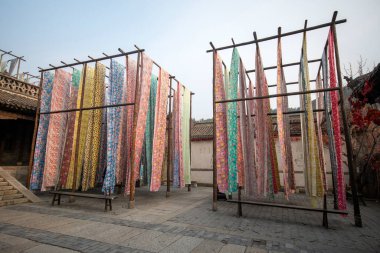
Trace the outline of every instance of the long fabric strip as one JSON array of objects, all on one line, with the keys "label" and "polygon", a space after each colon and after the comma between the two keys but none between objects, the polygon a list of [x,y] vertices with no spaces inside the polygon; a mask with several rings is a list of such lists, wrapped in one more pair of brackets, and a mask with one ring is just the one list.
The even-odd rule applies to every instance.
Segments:
[{"label": "long fabric strip", "polygon": [[[340,122],[338,106],[338,91],[332,91],[331,94],[332,116],[332,122],[334,133],[335,149],[336,153],[337,165],[337,179],[338,201],[338,207],[341,211],[346,209],[346,203],[345,182],[343,173],[342,162],[341,138],[340,133]],[[328,39],[328,49],[330,77],[330,88],[336,88],[337,86],[335,67],[335,62],[334,55],[335,51],[334,40],[334,35],[332,29],[330,29],[330,33]]]},{"label": "long fabric strip", "polygon": [[[113,193],[116,181],[117,167],[116,169],[117,149],[119,144],[118,140],[120,124],[121,107],[112,107],[107,109],[107,166],[103,184],[102,191],[106,193]],[[124,66],[123,66],[114,60],[111,60],[110,77],[109,100],[109,104],[120,104],[122,99],[122,89],[124,81]]]},{"label": "long fabric strip", "polygon": [[[103,110],[102,120],[101,135],[101,141],[99,155],[99,159],[97,171],[96,176],[96,183],[101,184],[103,183],[103,177],[104,179],[107,163],[107,110]],[[105,101],[109,100],[105,96]],[[104,93],[106,94],[106,89],[104,89]]]},{"label": "long fabric strip", "polygon": [[[82,174],[83,163],[84,149],[86,138],[86,134],[88,126],[90,111],[86,110],[82,111],[82,115],[80,127],[80,134],[81,135],[77,136],[77,130],[79,126],[79,112],[76,113],[75,128],[73,144],[74,143],[71,159],[70,165],[70,169],[66,185],[66,188],[71,188],[73,184],[74,176],[75,156],[78,151],[78,157],[76,171],[77,169],[76,186],[77,190],[80,185],[80,181]],[[91,107],[91,94],[93,93],[94,85],[94,68],[87,66],[86,73],[85,83],[84,94],[82,94],[82,88],[84,75],[81,76],[80,85],[78,95],[77,107],[79,108],[82,95],[83,97],[83,107]],[[79,138],[79,148],[80,149],[76,150],[76,146],[77,138]]]},{"label": "long fabric strip", "polygon": [[[47,138],[50,115],[48,114],[41,114],[40,116],[37,136],[36,138],[35,151],[33,161],[33,165],[31,177],[30,182],[30,189],[35,190],[40,189],[42,184],[42,180],[43,172],[45,165],[46,140]],[[43,78],[40,109],[42,113],[50,110],[51,100],[51,96],[53,84],[54,74],[51,72],[44,72]]]},{"label": "long fabric strip", "polygon": [[176,156],[178,167],[178,181],[179,185],[177,186],[182,189],[185,185],[184,180],[184,174],[183,153],[183,123],[182,119],[183,109],[183,88],[182,84],[178,82],[177,85],[177,101],[176,99],[177,105],[177,115],[176,113],[177,121],[177,136],[178,140],[177,153],[177,158]]},{"label": "long fabric strip", "polygon": [[[70,112],[66,114],[68,114],[68,118],[66,132],[66,140],[63,153],[62,165],[61,166],[60,180],[59,184],[65,188],[69,171],[71,158],[72,154],[73,144],[75,125],[76,112]],[[70,99],[68,108],[72,108],[73,109],[77,107],[78,90],[80,79],[81,72],[77,69],[73,69],[72,78],[72,83],[70,93]]]},{"label": "long fabric strip", "polygon": [[183,140],[182,144],[183,160],[184,182],[187,185],[191,184],[191,172],[190,151],[190,119],[191,121],[190,114],[190,95],[191,97],[190,91],[188,88],[184,87],[183,94],[183,98],[182,119],[182,140]]},{"label": "long fabric strip", "polygon": [[[125,166],[126,170],[126,176],[125,180],[126,184],[125,190],[125,194],[129,194],[130,189],[129,184],[130,186],[131,159],[132,153],[132,140],[134,119],[133,114],[134,116],[134,105],[132,106],[127,106],[126,109],[127,118],[126,129],[126,140],[125,144],[126,148],[126,153],[124,158],[127,161],[122,162],[122,166]],[[127,72],[126,103],[134,103],[135,101],[136,82],[137,70],[137,62],[129,57],[127,61]]]},{"label": "long fabric strip", "polygon": [[[248,150],[247,146],[248,142],[247,137],[247,123],[246,104],[245,100],[238,103],[239,120],[238,125],[239,132],[238,139],[238,159],[239,160],[238,166],[239,186],[245,186],[245,176],[248,172],[248,170],[251,166],[248,162]],[[247,86],[246,88],[246,81],[245,68],[241,59],[240,60],[239,69],[239,73],[244,73],[239,75],[239,84],[240,82],[238,94],[240,98],[245,98]]]},{"label": "long fabric strip", "polygon": [[[285,197],[288,198],[288,196],[291,192],[291,190],[295,190],[294,180],[294,176],[291,147],[290,138],[290,134],[288,114],[282,114],[287,111],[287,96],[283,97],[279,96],[281,97],[277,97],[277,116],[278,134],[280,146],[281,162],[280,164],[283,171],[283,177],[284,189]],[[279,38],[278,42],[277,55],[277,94],[283,94],[287,92],[282,66],[282,60],[281,41]]]},{"label": "long fabric strip", "polygon": [[179,185],[179,156],[178,152],[179,148],[179,140],[178,136],[179,126],[179,122],[177,122],[178,118],[177,119],[178,111],[178,102],[177,104],[178,99],[178,95],[177,95],[179,91],[175,90],[173,94],[173,107],[172,118],[173,118],[172,122],[173,126],[172,125],[173,133],[172,131],[173,139],[172,143],[173,145],[172,155],[173,161],[173,186],[178,187]]},{"label": "long fabric strip", "polygon": [[150,95],[147,116],[146,122],[145,137],[145,144],[146,164],[147,184],[149,185],[151,184],[152,166],[153,140],[154,131],[155,125],[155,116],[157,85],[157,78],[156,76],[152,74],[151,79]]},{"label": "long fabric strip", "polygon": [[132,169],[134,170],[135,176],[134,180],[139,177],[139,173],[141,158],[143,147],[146,124],[147,113],[149,102],[150,88],[151,82],[152,66],[153,62],[146,54],[142,54],[142,72],[141,87],[140,87],[137,99],[137,104],[134,106],[138,106],[137,113],[135,120],[135,127],[133,148],[133,160]]},{"label": "long fabric strip", "polygon": [[[59,175],[64,145],[67,119],[66,113],[56,113],[50,115],[50,118],[48,130],[46,150],[45,165],[43,176],[43,181],[41,191],[45,191],[47,187],[52,187],[56,185]],[[67,109],[72,75],[69,73],[61,69],[57,69],[55,72],[55,76],[53,86],[51,106],[50,110],[53,111]]]},{"label": "long fabric strip", "polygon": [[[96,171],[98,164],[101,136],[102,118],[103,110],[91,110],[90,115],[85,146],[85,150],[83,168],[82,191],[85,191],[89,188],[93,188],[95,184]],[[92,96],[91,107],[104,105],[104,93],[105,69],[106,69],[104,65],[98,62],[96,64],[94,80],[94,88]]]},{"label": "long fabric strip", "polygon": [[[270,147],[271,145],[269,131],[272,131],[272,125],[269,125],[271,121],[268,119],[267,114],[269,111],[269,99],[257,99],[256,102],[256,125],[256,165],[258,174],[257,182],[258,182],[257,186],[258,188],[257,193],[259,197],[266,197],[269,190],[270,196],[273,191],[273,177],[271,153]],[[256,58],[255,62],[256,76],[256,96],[263,96],[268,95],[268,89],[265,76],[261,59],[260,51],[258,45],[256,48]]]},{"label": "long fabric strip", "polygon": [[[237,164],[238,156],[237,151],[238,141],[238,133],[237,110],[237,102],[232,102],[227,104],[227,125],[228,147],[228,166],[229,170],[228,191],[231,192],[236,192],[238,187],[238,177]],[[226,91],[227,99],[236,99],[238,92],[238,77],[240,57],[238,52],[235,47],[233,50],[231,62],[229,83]]]},{"label": "long fabric strip", "polygon": [[[255,138],[255,128],[254,117],[250,116],[255,114],[254,100],[247,100],[247,111],[248,125],[247,129],[248,135],[247,145],[248,161],[248,168],[245,177],[245,191],[247,198],[252,199],[257,196],[257,174],[255,160],[255,147],[256,143]],[[248,97],[254,97],[253,86],[250,80],[249,87],[247,92]]]},{"label": "long fabric strip", "polygon": [[167,96],[169,89],[169,75],[166,71],[161,68],[159,75],[159,79],[157,91],[157,97],[155,107],[156,116],[155,117],[153,141],[152,167],[152,173],[150,187],[150,191],[158,191],[161,185],[161,181],[163,168],[167,166],[164,162],[166,149],[165,147],[166,139],[166,129],[167,121],[166,117],[167,107]]},{"label": "long fabric strip", "polygon": [[[308,191],[312,201],[312,205],[317,206],[316,197],[321,197],[323,194],[322,177],[319,160],[319,154],[314,123],[313,111],[310,94],[305,94],[304,99],[307,121],[307,131],[308,149],[308,153],[303,154],[307,157],[309,167],[305,168],[308,178]],[[303,88],[306,91],[310,90],[309,72],[308,67],[307,49],[306,36],[304,36],[303,41],[301,65],[301,80]]]},{"label": "long fabric strip", "polygon": [[[335,147],[335,143],[332,125],[332,121],[330,112],[331,110],[331,101],[329,92],[324,92],[324,98],[325,96],[324,103],[326,123],[326,128],[328,136],[329,141],[328,142],[331,167],[332,175],[333,190],[334,200],[334,208],[338,210],[338,204],[337,200],[338,200],[337,177],[337,163]],[[323,84],[323,88],[329,88],[328,66],[326,49],[325,49],[322,56],[322,66]]]},{"label": "long fabric strip", "polygon": [[[318,145],[319,151],[319,157],[320,167],[322,171],[322,179],[324,190],[327,191],[328,189],[326,174],[326,171],[324,163],[325,160],[323,151],[324,151],[323,139],[323,135],[321,126],[323,118],[323,112],[318,112],[316,113],[317,123]],[[323,93],[317,93],[316,109],[322,109],[323,107]],[[316,84],[316,88],[318,89],[322,89],[322,83],[320,74],[317,75]]]},{"label": "long fabric strip", "polygon": [[[216,140],[216,162],[217,178],[218,190],[221,192],[228,192],[228,161],[227,138],[226,103],[216,103],[215,108]],[[216,101],[225,100],[225,87],[223,75],[222,62],[219,56],[215,53],[214,57],[216,58],[215,63],[215,82],[214,87],[215,99]],[[228,71],[225,71],[225,75],[229,76],[228,75]]]}]

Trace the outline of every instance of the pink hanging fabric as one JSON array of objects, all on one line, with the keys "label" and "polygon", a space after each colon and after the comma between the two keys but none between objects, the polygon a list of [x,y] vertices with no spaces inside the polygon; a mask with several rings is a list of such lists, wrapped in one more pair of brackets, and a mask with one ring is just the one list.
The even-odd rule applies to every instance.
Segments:
[{"label": "pink hanging fabric", "polygon": [[144,139],[146,124],[147,115],[149,100],[152,69],[152,61],[146,54],[142,53],[142,75],[140,91],[138,95],[137,102],[138,109],[137,111],[135,129],[135,133],[133,148],[134,153],[133,160],[133,166],[135,177],[133,180],[135,180],[139,177],[140,165],[141,158]]},{"label": "pink hanging fabric", "polygon": [[[338,207],[341,211],[346,209],[346,203],[345,182],[343,173],[342,162],[341,138],[340,129],[340,122],[338,106],[338,91],[331,91],[332,115],[332,120],[334,136],[337,164],[338,197]],[[334,35],[332,30],[330,29],[328,40],[328,47],[330,83],[330,87],[333,88],[337,87],[337,84],[335,68],[335,59],[334,55],[335,51],[334,40]]]},{"label": "pink hanging fabric", "polygon": [[[244,186],[245,177],[244,172],[244,159],[243,146],[242,129],[242,125],[240,120],[239,120],[237,125],[238,125],[237,139],[238,143],[237,148],[237,162],[238,182],[238,186],[242,187],[243,186]],[[240,114],[240,110],[241,110],[240,104],[238,104],[237,109],[238,115]]]},{"label": "pink hanging fabric", "polygon": [[[55,113],[50,114],[50,118],[47,138],[46,157],[45,166],[41,191],[45,191],[47,187],[52,187],[56,185],[59,174],[64,145],[67,119],[67,114]],[[51,105],[50,111],[62,110],[67,109],[69,98],[69,94],[71,82],[71,74],[61,69],[56,69],[53,87]]]},{"label": "pink hanging fabric", "polygon": [[[246,181],[245,176],[250,168],[251,165],[248,163],[248,159],[249,155],[248,153],[247,126],[246,101],[240,101],[238,104],[238,113],[239,117],[238,124],[238,144],[240,147],[238,145],[238,174],[239,186],[245,186]],[[245,76],[246,71],[242,61],[240,58],[239,71],[239,81],[238,96],[241,98],[245,98],[247,88],[246,85],[246,74]]]},{"label": "pink hanging fabric", "polygon": [[[126,148],[126,152],[124,156],[125,162],[121,163],[126,169],[126,173],[125,183],[126,181],[125,193],[129,195],[130,189],[130,181],[131,163],[132,145],[133,125],[134,105],[132,106],[127,106],[126,109],[126,130],[125,128],[126,136],[125,144]],[[135,101],[136,80],[137,72],[137,62],[132,59],[128,56],[127,65],[127,76],[126,99],[126,103],[134,103]]]},{"label": "pink hanging fabric", "polygon": [[161,176],[165,150],[166,130],[166,125],[167,121],[166,117],[169,86],[170,81],[168,72],[160,68],[159,79],[158,85],[156,102],[155,109],[155,120],[154,127],[153,144],[152,167],[152,172],[150,190],[153,191],[158,191],[161,185]]},{"label": "pink hanging fabric", "polygon": [[[227,128],[226,103],[217,103],[215,104],[215,108],[216,140],[216,159],[217,181],[219,191],[224,193],[228,191],[228,164],[227,141]],[[223,73],[222,62],[219,56],[215,53],[214,57],[216,57],[215,64],[215,82],[214,86],[215,100],[217,101],[225,99],[225,86],[224,82]],[[229,75],[226,72],[225,75]]]},{"label": "pink hanging fabric", "polygon": [[185,186],[184,175],[183,155],[183,151],[182,130],[182,113],[183,99],[182,84],[178,82],[177,85],[177,113],[178,132],[177,130],[178,138],[178,148],[179,178],[179,187],[182,188]]}]

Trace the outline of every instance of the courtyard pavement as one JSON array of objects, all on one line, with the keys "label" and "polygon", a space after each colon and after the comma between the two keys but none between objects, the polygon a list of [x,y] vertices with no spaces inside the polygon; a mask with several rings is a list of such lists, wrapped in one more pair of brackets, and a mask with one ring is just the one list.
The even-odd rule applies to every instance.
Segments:
[{"label": "courtyard pavement", "polygon": [[[361,206],[364,228],[358,228],[353,225],[352,205],[348,204],[350,213],[346,218],[339,215],[329,215],[329,230],[322,227],[322,214],[296,210],[243,205],[243,218],[236,217],[236,204],[220,201],[216,212],[211,211],[211,188],[199,187],[188,193],[186,189],[173,191],[168,199],[163,190],[156,193],[148,192],[146,188],[137,188],[135,209],[128,209],[126,199],[120,198],[113,201],[113,211],[105,213],[103,200],[78,198],[70,204],[67,197],[62,196],[61,206],[50,206],[52,196],[46,194],[39,196],[45,201],[37,204],[25,204],[0,208],[0,252],[23,252],[32,253],[55,252],[109,252],[219,252],[223,253],[234,252],[251,253],[278,252],[380,252],[380,203],[368,202],[366,207]],[[295,198],[299,201],[306,199],[301,193]]]}]

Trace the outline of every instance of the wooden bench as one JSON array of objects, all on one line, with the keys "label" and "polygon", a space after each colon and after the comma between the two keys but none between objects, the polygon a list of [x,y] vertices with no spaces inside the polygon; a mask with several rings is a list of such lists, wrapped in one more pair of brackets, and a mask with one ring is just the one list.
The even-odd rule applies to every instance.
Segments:
[{"label": "wooden bench", "polygon": [[238,205],[238,216],[241,217],[242,215],[242,204],[253,205],[261,206],[274,207],[280,208],[291,209],[307,211],[319,212],[323,213],[323,221],[322,223],[325,228],[328,228],[328,224],[327,215],[328,213],[333,214],[348,215],[348,212],[343,210],[334,210],[322,208],[314,208],[301,206],[282,204],[261,202],[249,201],[229,200],[226,201],[232,203],[237,203]]},{"label": "wooden bench", "polygon": [[107,211],[109,206],[111,212],[112,210],[112,200],[117,198],[117,196],[106,195],[98,194],[80,193],[76,192],[62,191],[50,191],[50,194],[53,194],[52,206],[54,206],[55,202],[57,202],[59,206],[60,205],[61,195],[69,196],[73,196],[78,197],[87,198],[104,199],[105,201],[105,211]]}]

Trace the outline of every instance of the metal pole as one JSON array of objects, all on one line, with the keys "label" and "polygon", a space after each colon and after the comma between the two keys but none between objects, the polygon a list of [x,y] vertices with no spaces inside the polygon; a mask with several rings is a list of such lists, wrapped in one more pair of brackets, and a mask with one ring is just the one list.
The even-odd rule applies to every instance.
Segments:
[{"label": "metal pole", "polygon": [[358,227],[362,227],[362,221],[360,211],[356,182],[356,171],[354,167],[353,160],[352,146],[346,114],[345,107],[345,101],[343,91],[342,79],[341,75],[340,62],[336,30],[335,24],[333,24],[331,28],[333,32],[334,37],[335,51],[336,64],[338,80],[339,90],[340,97],[342,102],[340,104],[343,124],[343,128],[345,137],[346,144],[347,158],[349,172],[350,178],[350,182],[352,191],[352,195],[354,208],[354,213],[355,225]]},{"label": "metal pole", "polygon": [[[135,101],[139,101],[138,96],[140,93],[140,87],[142,78],[143,66],[143,57],[142,57],[140,52],[138,53],[137,64],[136,80],[135,93],[135,99],[134,114],[133,121],[132,142],[132,148],[131,161],[130,182],[130,191],[129,208],[132,209],[135,207],[135,177],[134,172],[135,162],[134,160],[135,154],[136,130],[138,114],[139,105],[135,103],[137,102]],[[141,70],[140,67],[140,59],[141,61]],[[139,75],[139,71],[140,73],[140,78]]]},{"label": "metal pole", "polygon": [[[76,137],[77,137],[75,145],[75,151],[74,170],[74,174],[72,186],[72,191],[75,192],[77,185],[77,168],[79,156],[79,151],[78,153],[80,141],[81,124],[82,118],[82,111],[84,99],[85,85],[86,81],[87,63],[85,63],[83,67],[84,68],[83,72],[82,87],[81,92],[80,105],[78,119],[78,125]],[[73,201],[73,197],[69,200]]]},{"label": "metal pole", "polygon": [[[213,211],[217,211],[217,190],[218,192],[217,186],[217,182],[216,153],[216,110],[215,83],[215,75],[216,59],[217,55],[216,51],[214,51],[213,56],[213,86],[212,84],[213,90],[213,202],[212,209]],[[210,43],[212,46],[213,47],[212,43]]]},{"label": "metal pole", "polygon": [[43,91],[43,86],[42,88],[43,82],[43,73],[45,72],[41,72],[40,77],[41,75],[40,82],[40,87],[38,96],[36,112],[35,116],[34,129],[31,147],[31,151],[30,155],[28,172],[26,186],[29,190],[30,186],[30,183],[31,175],[33,167],[34,157],[36,141],[37,134],[39,123],[39,114],[41,103],[41,95]]},{"label": "metal pole", "polygon": [[[213,47],[212,49],[205,51],[208,53],[215,51],[223,50],[248,45],[271,40],[279,38],[278,37],[278,35],[274,35],[276,36],[272,36],[260,39],[255,39],[252,41],[244,42],[218,48]],[[319,25],[306,28],[297,30],[290,32],[281,34],[281,37],[284,37],[301,33],[308,31],[314,30],[326,27],[330,27],[333,24],[339,24],[347,22],[347,19],[342,19],[344,20],[340,20]]]}]

